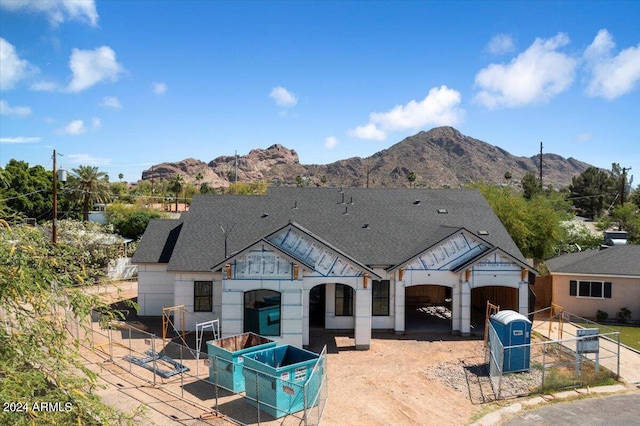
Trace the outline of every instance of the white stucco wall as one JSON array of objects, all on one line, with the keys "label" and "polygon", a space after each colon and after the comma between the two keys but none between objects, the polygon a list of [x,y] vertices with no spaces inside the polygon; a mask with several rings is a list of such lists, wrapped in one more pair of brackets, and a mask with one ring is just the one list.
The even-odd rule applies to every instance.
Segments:
[{"label": "white stucco wall", "polygon": [[143,316],[162,316],[162,307],[174,305],[174,275],[166,271],[166,264],[148,264],[144,263],[138,265],[138,303],[140,307],[138,315]]},{"label": "white stucco wall", "polygon": [[[220,273],[176,273],[174,284],[174,299],[171,305],[174,306],[185,305],[185,330],[190,331],[194,331],[197,323],[221,318],[221,290],[222,286]],[[194,312],[194,281],[213,281],[212,305],[212,312]],[[180,323],[176,321],[176,327]]]}]

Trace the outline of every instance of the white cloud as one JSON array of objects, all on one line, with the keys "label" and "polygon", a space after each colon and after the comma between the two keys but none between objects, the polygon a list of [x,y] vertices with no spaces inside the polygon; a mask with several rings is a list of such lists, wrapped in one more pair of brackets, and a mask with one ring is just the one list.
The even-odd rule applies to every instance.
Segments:
[{"label": "white cloud", "polygon": [[101,108],[102,107],[115,110],[118,110],[122,108],[122,106],[118,98],[117,97],[109,96],[105,96],[100,104]]},{"label": "white cloud", "polygon": [[34,83],[30,87],[30,89],[36,91],[44,91],[49,92],[57,90],[59,87],[57,83],[49,81],[42,81]]},{"label": "white cloud", "polygon": [[337,138],[333,136],[329,136],[331,137],[327,137],[325,140],[324,146],[328,149],[333,149],[338,143],[339,142]]},{"label": "white cloud", "polygon": [[637,46],[626,48],[614,56],[613,52],[615,44],[611,35],[605,28],[598,32],[591,45],[583,52],[587,67],[590,72],[590,79],[586,91],[589,96],[600,97],[611,100],[631,92],[640,80],[640,42]]},{"label": "white cloud", "polygon": [[104,46],[91,50],[87,50],[73,49],[69,64],[73,74],[71,82],[67,89],[72,92],[79,92],[88,88],[100,82],[107,81],[117,81],[120,74],[125,71],[121,64],[117,62],[115,53],[109,46]]},{"label": "white cloud", "polygon": [[0,100],[0,115],[10,116],[15,117],[24,117],[30,115],[32,111],[29,107],[19,106],[11,107],[8,102],[4,101],[5,100]]},{"label": "white cloud", "polygon": [[77,119],[79,120],[74,120],[62,128],[59,129],[55,132],[61,134],[75,135],[79,135],[84,133],[88,130],[85,126],[84,121]]},{"label": "white cloud", "polygon": [[39,13],[44,13],[49,21],[52,27],[56,27],[68,20],[74,20],[86,23],[92,26],[96,26],[98,21],[98,15],[94,0],[12,0],[0,2],[0,7],[10,11],[23,11]]},{"label": "white cloud", "polygon": [[107,165],[111,163],[111,159],[105,158],[95,157],[89,154],[69,154],[65,156],[65,161],[68,161],[69,163],[82,165],[93,166],[103,166]]},{"label": "white cloud", "polygon": [[515,49],[515,45],[512,38],[510,34],[498,34],[492,38],[485,48],[486,51],[494,55],[500,55],[513,52]]},{"label": "white cloud", "polygon": [[549,39],[536,39],[530,47],[515,58],[508,64],[492,64],[478,72],[475,78],[475,85],[481,90],[475,95],[475,100],[481,104],[491,109],[499,107],[517,107],[544,102],[566,90],[573,82],[577,64],[577,60],[565,54],[558,52],[558,49],[568,44],[570,40],[565,34],[560,33]]},{"label": "white cloud", "polygon": [[579,143],[582,143],[590,141],[593,137],[593,136],[591,133],[587,132],[580,134],[575,137],[575,141]]},{"label": "white cloud", "polygon": [[86,126],[84,120],[79,119],[71,121],[70,123],[63,127],[56,130],[55,133],[59,134],[74,135],[80,135],[86,133],[89,129],[96,130],[102,127],[102,123],[100,118],[95,117],[91,119],[91,123],[90,128]]},{"label": "white cloud", "polygon": [[163,95],[166,93],[167,89],[168,88],[166,83],[162,82],[156,82],[152,83],[153,92],[158,95]]},{"label": "white cloud", "polygon": [[463,120],[465,112],[459,106],[461,99],[460,93],[443,85],[439,88],[435,87],[431,89],[426,97],[420,101],[412,100],[405,105],[398,105],[386,112],[380,113],[375,112],[370,114],[369,123],[349,130],[348,134],[357,138],[373,140],[382,140],[386,138],[389,131],[416,130],[428,125],[442,126],[459,124]]},{"label": "white cloud", "polygon": [[370,124],[358,126],[354,129],[348,129],[347,134],[353,137],[369,140],[376,140],[380,141],[386,139],[387,135],[384,131],[380,130],[375,124]]},{"label": "white cloud", "polygon": [[285,88],[281,86],[275,86],[272,90],[268,96],[275,101],[278,106],[287,107],[292,107],[296,105],[298,101],[298,99],[296,95],[290,92]]},{"label": "white cloud", "polygon": [[38,142],[43,138],[39,137],[3,137],[1,138],[0,139],[0,143],[7,144],[18,144],[29,143]]},{"label": "white cloud", "polygon": [[17,83],[25,78],[32,72],[37,72],[37,68],[33,66],[27,61],[18,57],[14,46],[3,38],[0,37],[0,90],[8,90],[13,88]]}]

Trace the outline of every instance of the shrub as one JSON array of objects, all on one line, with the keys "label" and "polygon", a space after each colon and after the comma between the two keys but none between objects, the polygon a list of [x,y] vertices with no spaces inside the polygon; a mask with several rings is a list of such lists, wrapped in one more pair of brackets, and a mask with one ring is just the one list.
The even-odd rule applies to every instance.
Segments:
[{"label": "shrub", "polygon": [[599,323],[605,322],[608,318],[608,316],[609,316],[607,312],[600,310],[598,310],[596,314],[596,321]]},{"label": "shrub", "polygon": [[616,317],[618,321],[619,322],[623,324],[627,322],[631,319],[631,312],[628,308],[624,307],[620,309],[621,310],[617,313]]}]

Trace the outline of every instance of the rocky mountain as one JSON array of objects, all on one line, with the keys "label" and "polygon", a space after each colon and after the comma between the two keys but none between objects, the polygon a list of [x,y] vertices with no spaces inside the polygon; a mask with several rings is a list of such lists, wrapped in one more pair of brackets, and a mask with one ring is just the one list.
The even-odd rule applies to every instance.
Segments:
[{"label": "rocky mountain", "polygon": [[[438,127],[406,138],[398,143],[367,158],[355,157],[324,165],[302,165],[295,151],[278,144],[265,149],[254,149],[246,155],[238,157],[237,166],[238,182],[250,182],[264,180],[277,185],[295,185],[297,176],[301,177],[304,184],[334,186],[371,187],[408,187],[407,175],[412,171],[416,174],[415,185],[435,188],[446,187],[457,188],[473,182],[505,183],[505,172],[510,171],[513,182],[518,183],[527,172],[539,175],[539,155],[528,157],[517,157],[498,147],[462,134],[452,127]],[[182,174],[186,181],[195,184],[206,182],[213,188],[223,188],[235,181],[236,166],[234,156],[221,156],[207,163],[194,159],[186,159],[178,162],[158,164],[143,172],[142,179],[168,179],[176,173]],[[572,158],[567,159],[555,154],[543,154],[543,180],[545,184],[560,187],[570,185],[572,177],[582,172],[591,165]]]}]

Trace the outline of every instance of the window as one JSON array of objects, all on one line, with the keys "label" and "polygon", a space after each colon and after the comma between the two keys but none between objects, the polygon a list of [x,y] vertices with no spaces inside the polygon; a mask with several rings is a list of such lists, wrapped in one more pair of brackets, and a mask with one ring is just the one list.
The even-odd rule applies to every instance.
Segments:
[{"label": "window", "polygon": [[570,280],[570,296],[584,297],[589,298],[612,298],[611,282],[590,281],[580,281]]},{"label": "window", "polygon": [[213,281],[194,281],[194,312],[212,312],[212,293]]},{"label": "window", "polygon": [[372,316],[389,316],[390,280],[373,280],[372,291]]},{"label": "window", "polygon": [[281,296],[279,292],[268,290],[256,290],[244,292],[244,332],[252,332],[264,336],[280,336]]},{"label": "window", "polygon": [[336,284],[335,293],[335,316],[353,316],[353,290],[351,287],[341,284]]}]

